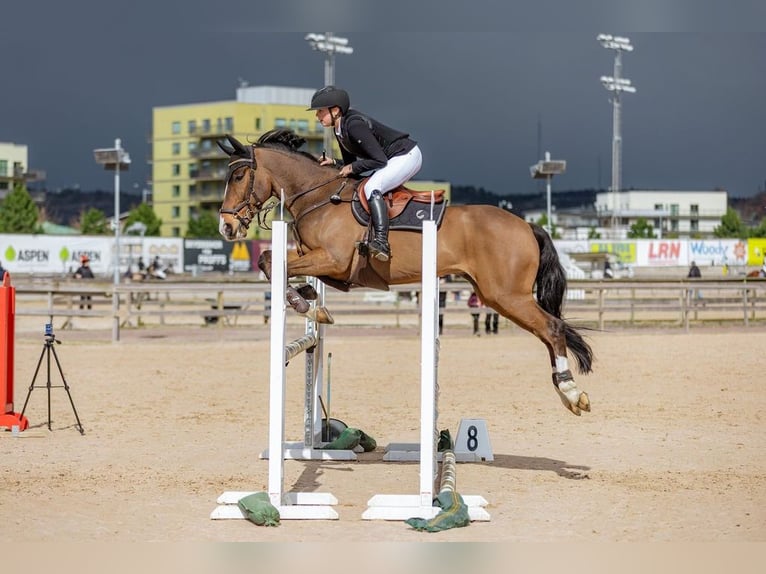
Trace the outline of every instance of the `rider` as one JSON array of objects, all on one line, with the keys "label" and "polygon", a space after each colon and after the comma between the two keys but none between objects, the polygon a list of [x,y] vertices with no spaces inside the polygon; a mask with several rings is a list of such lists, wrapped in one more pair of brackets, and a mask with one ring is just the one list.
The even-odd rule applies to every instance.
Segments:
[{"label": "rider", "polygon": [[422,159],[419,147],[407,134],[391,128],[350,107],[349,94],[344,90],[331,85],[314,92],[309,110],[316,110],[316,117],[324,127],[333,127],[342,155],[342,162],[329,158],[322,158],[320,165],[342,165],[340,176],[360,175],[366,172],[374,172],[365,186],[365,194],[369,204],[374,236],[368,245],[370,253],[381,262],[390,259],[390,248],[388,240],[389,221],[384,195],[412,178],[421,169]]}]

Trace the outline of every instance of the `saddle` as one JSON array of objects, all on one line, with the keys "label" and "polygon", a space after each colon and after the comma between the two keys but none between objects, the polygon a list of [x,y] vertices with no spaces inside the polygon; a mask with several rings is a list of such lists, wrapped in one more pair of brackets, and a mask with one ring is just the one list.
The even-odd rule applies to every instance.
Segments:
[{"label": "saddle", "polygon": [[[441,223],[447,202],[444,197],[445,190],[419,191],[401,185],[383,196],[389,214],[390,230],[405,230],[418,231],[422,230],[422,221],[433,219],[437,222],[437,228]],[[352,198],[352,212],[359,223],[364,226],[369,226],[369,208],[364,188],[370,178],[361,180]],[[433,196],[433,218],[431,212],[432,194]]]}]

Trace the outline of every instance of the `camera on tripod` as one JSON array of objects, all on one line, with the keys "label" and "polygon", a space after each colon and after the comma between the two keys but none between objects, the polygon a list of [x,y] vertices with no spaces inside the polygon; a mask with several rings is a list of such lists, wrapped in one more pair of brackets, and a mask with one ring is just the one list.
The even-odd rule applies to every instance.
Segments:
[{"label": "camera on tripod", "polygon": [[[81,435],[84,435],[84,429],[80,420],[71,395],[70,388],[65,378],[55,347],[54,343],[59,344],[62,342],[57,340],[53,332],[53,327],[52,323],[46,323],[44,328],[45,342],[33,376],[21,414],[23,418],[32,392],[35,388],[46,388],[48,395],[48,420],[47,425],[49,430],[52,430],[51,411],[51,389],[60,387],[65,389],[76,420],[75,428],[79,431]],[[63,385],[53,385],[51,379],[51,355],[54,360]],[[46,368],[47,380],[44,385],[36,385],[35,383],[44,359],[46,359]]]},{"label": "camera on tripod", "polygon": [[53,332],[53,323],[46,323],[44,329],[45,338],[45,342],[49,344],[53,342],[59,343],[55,336]]}]

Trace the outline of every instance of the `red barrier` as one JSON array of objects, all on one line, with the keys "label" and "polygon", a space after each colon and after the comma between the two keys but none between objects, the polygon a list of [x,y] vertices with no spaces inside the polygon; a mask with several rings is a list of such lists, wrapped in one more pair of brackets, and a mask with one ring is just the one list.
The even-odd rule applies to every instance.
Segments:
[{"label": "red barrier", "polygon": [[0,288],[0,427],[6,427],[10,429],[14,426],[18,426],[20,430],[25,430],[28,426],[28,420],[24,417],[13,411],[14,389],[15,307],[15,288],[11,286],[10,274],[6,271],[3,276]]}]

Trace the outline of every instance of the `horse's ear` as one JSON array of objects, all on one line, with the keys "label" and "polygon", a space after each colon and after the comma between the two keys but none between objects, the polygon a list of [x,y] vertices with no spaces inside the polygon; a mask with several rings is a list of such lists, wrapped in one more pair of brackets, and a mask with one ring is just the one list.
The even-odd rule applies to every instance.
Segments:
[{"label": "horse's ear", "polygon": [[230,145],[226,143],[219,140],[216,142],[219,148],[225,153],[230,156],[234,154],[234,148]]},{"label": "horse's ear", "polygon": [[243,157],[249,157],[249,150],[238,140],[229,134],[225,134],[227,139],[233,148],[233,152]]}]

